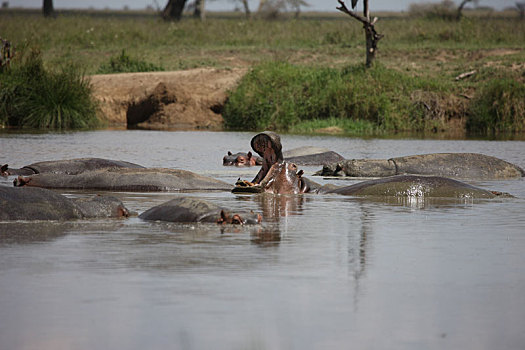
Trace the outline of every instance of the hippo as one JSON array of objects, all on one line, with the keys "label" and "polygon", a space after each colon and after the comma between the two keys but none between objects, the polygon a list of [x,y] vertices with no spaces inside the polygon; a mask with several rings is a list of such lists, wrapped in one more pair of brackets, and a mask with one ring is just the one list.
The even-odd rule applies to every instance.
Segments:
[{"label": "hippo", "polygon": [[324,152],[312,154],[296,156],[292,157],[285,157],[284,159],[289,162],[294,163],[297,165],[309,166],[318,165],[330,164],[336,162],[343,161],[344,157],[337,153],[333,151],[328,151]]},{"label": "hippo", "polygon": [[51,190],[40,188],[21,188],[0,186],[0,220],[64,220],[98,218],[116,218],[129,216],[129,212],[119,199],[111,196],[102,196],[98,195],[90,198],[68,198]]},{"label": "hippo", "polygon": [[435,176],[398,175],[389,177],[371,180],[362,182],[348,186],[327,190],[322,193],[357,196],[398,197],[446,198],[467,198],[478,199],[502,197],[513,197],[506,193],[485,190],[456,180],[443,177]]},{"label": "hippo", "polygon": [[18,187],[23,186],[28,186],[61,189],[83,189],[96,190],[146,192],[177,191],[181,191],[204,190],[209,191],[220,190],[227,191],[231,190],[232,186],[225,182],[184,170],[160,168],[114,168],[105,170],[87,171],[75,175],[43,173],[29,176],[20,176],[14,180],[14,185]]},{"label": "hippo", "polygon": [[80,158],[76,159],[49,161],[38,162],[23,167],[19,169],[10,169],[6,163],[0,167],[0,172],[2,176],[15,175],[21,175],[25,176],[43,173],[49,173],[75,175],[87,171],[122,168],[143,168],[145,167],[133,163],[122,161],[111,160],[99,158]]},{"label": "hippo", "polygon": [[258,153],[263,159],[263,164],[260,170],[254,179],[251,182],[238,180],[236,186],[232,191],[234,193],[259,193],[263,192],[277,194],[293,194],[306,193],[311,191],[313,187],[318,187],[318,184],[302,177],[303,171],[298,171],[296,164],[284,160],[282,153],[282,148],[279,135],[273,132],[266,131],[254,136],[251,141],[251,145],[254,151]]},{"label": "hippo", "polygon": [[223,165],[226,166],[249,166],[262,165],[262,157],[254,156],[251,151],[247,152],[248,153],[240,152],[233,154],[229,150],[227,155],[223,157]]},{"label": "hippo", "polygon": [[253,150],[263,158],[263,163],[261,169],[252,181],[255,184],[259,184],[266,175],[273,164],[283,162],[284,158],[282,152],[282,147],[279,134],[269,131],[265,131],[254,136],[251,141],[251,146]]},{"label": "hippo", "polygon": [[476,153],[434,153],[428,154],[416,155],[386,159],[354,159],[337,162],[324,166],[322,170],[314,174],[320,176],[378,177],[382,177],[405,174],[422,175],[431,175],[465,179],[493,180],[525,177],[525,172],[522,168],[498,158]]},{"label": "hippo", "polygon": [[234,193],[263,193],[261,192],[276,194],[295,194],[306,193],[311,191],[310,183],[305,179],[302,178],[303,170],[297,171],[297,166],[293,163],[282,161],[272,165],[266,175],[260,183],[256,184],[244,181],[238,181],[235,188],[231,191]]},{"label": "hippo", "polygon": [[162,221],[184,223],[206,223],[229,224],[239,225],[252,224],[260,224],[262,221],[262,216],[253,212],[237,213],[231,214],[226,210],[212,203],[197,198],[185,197],[183,198],[177,198],[151,208],[139,215],[139,218],[148,221]]},{"label": "hippo", "polygon": [[263,132],[252,139],[252,148],[264,158],[263,166],[252,182],[242,181],[237,181],[236,186],[231,192],[236,193],[259,193],[264,192],[277,194],[322,193],[327,193],[362,196],[406,196],[460,198],[489,198],[511,196],[498,192],[485,190],[451,179],[439,176],[424,176],[406,175],[390,176],[382,179],[368,181],[344,187],[339,187],[332,185],[320,186],[303,178],[303,171],[297,171],[297,165],[283,160],[279,136],[271,132]]},{"label": "hippo", "polygon": [[[324,148],[307,146],[305,147],[301,147],[284,152],[283,153],[284,159],[297,165],[309,166],[312,165],[323,165],[338,162],[344,160],[344,157],[337,153]],[[229,151],[226,156],[223,157],[223,166],[249,166],[262,165],[263,158],[257,156],[253,156],[251,152],[246,153],[240,152],[233,154]]]},{"label": "hippo", "polygon": [[477,199],[503,197],[513,197],[508,194],[495,191],[489,191],[452,179],[436,176],[399,175],[367,181],[348,186],[340,187],[333,185],[320,186],[314,182],[310,182],[302,177],[302,171],[297,171],[295,164],[284,161],[273,165],[263,180],[258,184],[245,184],[239,183],[231,192],[236,193],[261,193],[284,194],[318,193],[350,195],[355,196],[364,196],[387,197],[391,196],[400,197],[447,198],[468,198]]}]

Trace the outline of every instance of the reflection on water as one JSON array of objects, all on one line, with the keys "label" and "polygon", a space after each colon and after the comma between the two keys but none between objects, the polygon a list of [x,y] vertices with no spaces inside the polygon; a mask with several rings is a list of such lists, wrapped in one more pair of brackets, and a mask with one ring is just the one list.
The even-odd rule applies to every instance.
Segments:
[{"label": "reflection on water", "polygon": [[[334,195],[300,195],[296,196],[236,195],[229,193],[190,193],[224,207],[262,212],[266,220],[265,225],[241,227],[145,222],[135,216],[125,220],[104,219],[68,222],[0,223],[0,338],[5,349],[100,349],[105,348],[150,349],[306,349],[347,348],[350,343],[356,348],[421,349],[465,348],[486,349],[520,349],[525,343],[525,299],[522,294],[525,287],[525,181],[471,182],[476,186],[512,193],[516,198],[489,200],[417,198],[358,198]],[[131,161],[148,166],[166,166],[193,170],[234,183],[237,178],[253,178],[258,169],[226,168],[220,164],[225,151],[247,150],[250,133],[106,132],[0,136],[1,147],[0,162],[19,167],[38,160],[93,156]],[[346,156],[383,158],[416,153],[457,151],[486,153],[525,166],[524,142],[383,140],[281,135],[285,149],[307,145],[331,148]],[[137,214],[186,193],[113,193]],[[350,184],[360,180],[314,179],[321,183]],[[67,196],[93,195],[98,192],[64,191]],[[0,185],[9,186],[11,179],[3,178]],[[319,169],[306,168],[306,175]]]}]

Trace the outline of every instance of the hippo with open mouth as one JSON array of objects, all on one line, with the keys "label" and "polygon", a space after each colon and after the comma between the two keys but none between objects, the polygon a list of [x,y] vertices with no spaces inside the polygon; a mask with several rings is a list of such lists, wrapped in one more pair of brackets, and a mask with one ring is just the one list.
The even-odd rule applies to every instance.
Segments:
[{"label": "hippo with open mouth", "polygon": [[258,193],[263,192],[277,194],[297,194],[310,192],[312,188],[316,184],[302,177],[303,171],[298,169],[296,164],[283,160],[282,147],[279,135],[273,132],[265,131],[253,137],[251,141],[252,149],[262,157],[263,161],[262,167],[256,176],[251,182],[243,181],[238,181],[235,188],[231,191],[234,193],[241,193],[245,192],[252,193]]}]

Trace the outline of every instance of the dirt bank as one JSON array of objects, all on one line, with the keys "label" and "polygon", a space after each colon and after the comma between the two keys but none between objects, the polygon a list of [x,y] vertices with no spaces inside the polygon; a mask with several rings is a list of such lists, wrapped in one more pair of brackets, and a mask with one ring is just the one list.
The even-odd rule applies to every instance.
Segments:
[{"label": "dirt bank", "polygon": [[227,69],[200,68],[190,70],[166,72],[132,73],[97,75],[91,77],[94,97],[99,101],[101,116],[110,125],[124,126],[133,125],[140,128],[155,129],[200,129],[221,130],[223,122],[221,112],[227,97],[227,91],[235,86],[247,70],[243,68]]}]

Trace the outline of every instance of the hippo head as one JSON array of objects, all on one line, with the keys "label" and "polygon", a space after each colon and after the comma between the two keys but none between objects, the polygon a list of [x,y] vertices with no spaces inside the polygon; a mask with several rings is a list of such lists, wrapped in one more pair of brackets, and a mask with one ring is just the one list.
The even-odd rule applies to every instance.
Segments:
[{"label": "hippo head", "polygon": [[240,152],[233,154],[229,150],[227,155],[223,157],[223,165],[226,166],[254,166],[258,164],[260,165],[263,162],[257,156],[253,156],[252,152],[244,153],[245,152]]},{"label": "hippo head", "polygon": [[8,170],[8,164],[5,164],[0,167],[0,176],[7,176],[9,175]]},{"label": "hippo head", "polygon": [[235,225],[254,224],[260,224],[262,221],[262,216],[251,211],[248,213],[244,213],[240,214],[238,213],[234,214],[230,214],[224,210],[221,210],[220,214],[220,218],[217,220],[217,224],[231,224]]},{"label": "hippo head", "polygon": [[309,188],[306,182],[302,179],[303,171],[297,171],[297,166],[293,163],[282,161],[272,165],[260,184],[264,191],[264,192],[278,194],[296,194],[308,192]]}]

